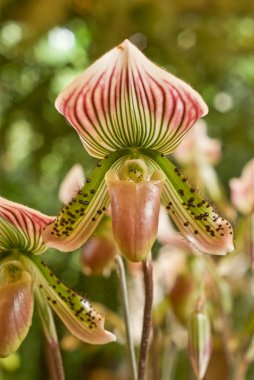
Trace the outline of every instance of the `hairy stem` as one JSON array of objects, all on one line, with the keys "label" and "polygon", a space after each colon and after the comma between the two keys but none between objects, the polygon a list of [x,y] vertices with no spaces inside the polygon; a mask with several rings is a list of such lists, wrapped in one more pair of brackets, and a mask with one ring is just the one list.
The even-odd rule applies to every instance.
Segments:
[{"label": "hairy stem", "polygon": [[143,325],[141,342],[140,351],[139,361],[138,376],[138,380],[145,380],[147,359],[148,355],[149,347],[149,341],[151,330],[152,315],[153,293],[153,271],[152,260],[148,259],[142,262],[143,268],[144,281],[145,295],[145,300],[143,320]]},{"label": "hairy stem", "polygon": [[45,349],[48,366],[49,371],[50,375],[50,380],[65,380],[65,378],[62,360],[57,334],[53,317],[51,310],[49,306],[40,293],[37,290],[36,297],[39,315],[41,320],[45,339]]},{"label": "hairy stem", "polygon": [[135,351],[131,333],[129,317],[129,307],[127,287],[125,271],[123,261],[121,256],[117,255],[115,259],[115,261],[117,269],[117,273],[119,280],[120,286],[121,300],[123,311],[125,325],[127,342],[128,351],[131,371],[132,380],[136,380],[137,378],[137,369]]}]

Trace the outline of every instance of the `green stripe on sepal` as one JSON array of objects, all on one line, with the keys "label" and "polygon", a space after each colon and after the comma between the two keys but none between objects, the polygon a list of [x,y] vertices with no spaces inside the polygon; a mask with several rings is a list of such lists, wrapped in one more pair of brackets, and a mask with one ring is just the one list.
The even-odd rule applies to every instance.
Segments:
[{"label": "green stripe on sepal", "polygon": [[106,157],[98,163],[91,177],[86,179],[85,185],[81,188],[76,196],[66,205],[62,208],[53,223],[47,226],[42,234],[45,242],[48,246],[53,247],[66,252],[71,251],[78,248],[87,241],[99,223],[103,216],[109,203],[109,196],[104,178],[106,173],[109,169],[119,170],[123,163],[130,154],[131,150],[125,149],[113,153]]},{"label": "green stripe on sepal", "polygon": [[166,180],[162,195],[162,202],[171,217],[185,238],[195,246],[199,250],[206,253],[218,255],[224,255],[234,249],[233,242],[233,233],[232,228],[229,222],[218,215],[208,201],[203,198],[188,182],[184,176],[164,155],[152,150],[145,149],[141,149],[140,153],[146,157],[150,167],[154,169],[159,168],[166,174]]},{"label": "green stripe on sepal", "polygon": [[20,260],[32,274],[37,287],[49,304],[54,310],[70,332],[78,338],[88,343],[97,344],[101,344],[108,343],[115,340],[115,335],[105,330],[104,329],[104,317],[94,309],[86,299],[63,284],[46,265],[45,263],[33,255],[21,255]]},{"label": "green stripe on sepal", "polygon": [[[45,251],[48,248],[44,244],[40,235],[38,235],[32,230],[29,235],[25,230],[19,229],[13,224],[1,217],[0,218],[0,253],[4,253],[11,250],[19,249],[32,252],[35,254],[39,254]],[[36,225],[36,220],[35,223]]]}]

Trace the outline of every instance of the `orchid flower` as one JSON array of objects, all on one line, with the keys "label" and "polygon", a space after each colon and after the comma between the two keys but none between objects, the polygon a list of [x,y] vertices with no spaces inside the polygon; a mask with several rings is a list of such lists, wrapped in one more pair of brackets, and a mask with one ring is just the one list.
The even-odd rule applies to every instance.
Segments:
[{"label": "orchid flower", "polygon": [[243,215],[249,215],[254,213],[254,158],[248,162],[243,169],[242,174],[240,178],[233,178],[230,180],[231,196],[232,202],[236,209],[240,211]]},{"label": "orchid flower", "polygon": [[60,281],[46,265],[36,256],[46,250],[42,237],[42,230],[45,225],[51,222],[55,219],[19,204],[12,202],[0,197],[0,253],[2,257],[0,263],[0,346],[0,357],[8,356],[17,349],[26,336],[32,321],[34,302],[34,294],[39,295],[53,308],[70,332],[83,341],[91,343],[105,343],[115,340],[114,335],[104,330],[104,318],[92,308],[88,301],[64,285]]},{"label": "orchid flower", "polygon": [[235,207],[243,216],[241,223],[240,233],[239,236],[242,237],[242,242],[240,238],[240,240],[243,248],[249,258],[252,270],[254,270],[254,157],[244,167],[240,178],[233,178],[230,180],[231,198],[232,203]]},{"label": "orchid flower", "polygon": [[184,165],[193,165],[201,163],[206,163],[215,166],[219,161],[221,157],[221,143],[218,139],[210,138],[207,134],[207,127],[206,123],[202,120],[198,120],[193,127],[186,137],[177,148],[174,152],[174,156],[178,161],[180,163]]},{"label": "orchid flower", "polygon": [[130,260],[134,261],[143,259],[153,243],[156,235],[160,202],[162,203],[180,231],[196,248],[206,253],[223,255],[233,250],[232,228],[229,223],[218,215],[208,201],[204,200],[175,166],[164,156],[173,152],[194,123],[208,112],[207,106],[199,94],[188,85],[171,74],[161,69],[150,61],[133,45],[126,39],[124,42],[104,55],[81,74],[60,94],[56,101],[56,108],[62,113],[75,129],[88,153],[100,160],[91,177],[86,179],[86,183],[66,206],[62,208],[55,220],[46,227],[43,235],[47,245],[65,251],[70,251],[81,246],[92,234],[111,202],[113,230],[117,244]]},{"label": "orchid flower", "polygon": [[227,200],[219,180],[216,172],[214,168],[220,160],[221,156],[221,143],[218,139],[210,138],[207,134],[207,126],[204,120],[200,119],[195,124],[178,147],[173,153],[173,155],[180,164],[186,169],[191,172],[192,176],[195,180],[198,187],[205,190],[212,199],[223,213],[231,219],[235,218],[235,212]]}]

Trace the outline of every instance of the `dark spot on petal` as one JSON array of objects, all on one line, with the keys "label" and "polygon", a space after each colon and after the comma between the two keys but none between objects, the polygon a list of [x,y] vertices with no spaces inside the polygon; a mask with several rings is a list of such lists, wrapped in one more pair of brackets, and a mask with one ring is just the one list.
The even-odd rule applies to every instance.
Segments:
[{"label": "dark spot on petal", "polygon": [[79,199],[79,203],[84,205],[88,205],[90,203],[88,201],[80,200]]}]

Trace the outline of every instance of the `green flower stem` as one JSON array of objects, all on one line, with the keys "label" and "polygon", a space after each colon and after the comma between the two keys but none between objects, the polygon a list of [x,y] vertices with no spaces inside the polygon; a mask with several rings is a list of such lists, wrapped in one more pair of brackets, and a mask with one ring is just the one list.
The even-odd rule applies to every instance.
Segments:
[{"label": "green flower stem", "polygon": [[222,338],[223,346],[227,362],[232,376],[234,371],[235,361],[234,353],[232,351],[229,347],[228,342],[230,341],[232,333],[232,322],[229,314],[226,310],[222,298],[223,296],[220,285],[221,279],[218,273],[216,265],[212,257],[207,254],[204,258],[206,266],[211,275],[213,279],[214,286],[217,291],[218,297],[219,295],[220,304],[219,304],[221,319],[223,323]]},{"label": "green flower stem", "polygon": [[153,269],[152,262],[149,258],[142,262],[144,279],[145,297],[145,301],[143,319],[143,325],[141,342],[139,359],[138,374],[138,380],[144,380],[146,373],[146,367],[148,355],[149,347],[149,341],[151,333],[152,317],[153,293]]},{"label": "green flower stem", "polygon": [[126,331],[127,343],[131,370],[132,380],[136,380],[137,378],[137,373],[136,358],[134,346],[131,334],[130,324],[129,317],[129,311],[128,296],[126,278],[124,266],[122,257],[118,254],[115,259],[115,261],[117,269],[117,273],[119,280],[120,286],[121,300],[123,309],[124,319]]},{"label": "green flower stem", "polygon": [[254,212],[247,216],[247,225],[246,238],[245,238],[247,242],[246,249],[247,250],[251,266],[252,272],[254,272]]},{"label": "green flower stem", "polygon": [[36,297],[38,310],[42,325],[45,337],[45,349],[50,375],[52,380],[64,380],[65,378],[62,360],[61,354],[60,352],[58,339],[54,321],[52,313],[50,308],[47,303],[43,298],[39,291],[36,291]]},{"label": "green flower stem", "polygon": [[162,366],[162,375],[161,380],[165,380],[174,379],[175,361],[176,363],[177,355],[177,348],[175,344],[172,341],[171,337],[168,334],[164,339],[164,350]]}]

